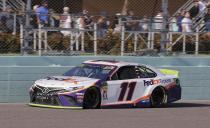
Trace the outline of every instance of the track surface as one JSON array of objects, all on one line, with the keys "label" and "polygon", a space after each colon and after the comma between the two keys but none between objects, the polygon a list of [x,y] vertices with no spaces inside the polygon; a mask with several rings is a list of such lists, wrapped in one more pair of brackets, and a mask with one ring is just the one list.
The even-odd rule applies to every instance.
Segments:
[{"label": "track surface", "polygon": [[130,128],[210,128],[210,101],[180,101],[166,106],[162,108],[145,108],[123,109],[109,109],[87,110],[81,110],[59,109],[42,108],[34,107],[29,107],[28,105],[21,103],[4,103],[0,104],[0,128],[68,128]]}]

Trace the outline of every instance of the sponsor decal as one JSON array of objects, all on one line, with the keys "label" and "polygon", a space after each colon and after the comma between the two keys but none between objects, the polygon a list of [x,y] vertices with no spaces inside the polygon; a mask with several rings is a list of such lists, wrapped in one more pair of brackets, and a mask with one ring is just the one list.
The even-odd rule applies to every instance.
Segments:
[{"label": "sponsor decal", "polygon": [[77,82],[76,79],[65,79],[62,81],[67,82],[77,84],[78,84],[78,80]]},{"label": "sponsor decal", "polygon": [[83,102],[84,97],[84,93],[76,93],[76,95],[77,101],[81,103],[82,102]]},{"label": "sponsor decal", "polygon": [[77,101],[80,103],[84,102],[83,101],[83,99],[78,99]]},{"label": "sponsor decal", "polygon": [[114,66],[106,66],[102,69],[109,70],[110,70],[114,69]]},{"label": "sponsor decal", "polygon": [[106,85],[102,87],[102,92],[103,100],[108,100],[107,92],[108,86],[107,87]]},{"label": "sponsor decal", "polygon": [[144,85],[144,86],[148,86],[152,85],[163,84],[171,83],[172,82],[171,79],[164,79],[166,80],[158,79],[160,80],[151,79],[150,81],[144,80],[143,79]]},{"label": "sponsor decal", "polygon": [[47,94],[50,90],[48,88],[44,88],[43,90],[42,88],[42,93]]}]

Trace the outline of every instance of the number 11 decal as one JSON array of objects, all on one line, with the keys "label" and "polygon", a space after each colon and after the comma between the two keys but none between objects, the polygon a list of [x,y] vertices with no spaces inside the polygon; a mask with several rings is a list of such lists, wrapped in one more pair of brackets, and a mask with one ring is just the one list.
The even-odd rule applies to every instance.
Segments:
[{"label": "number 11 decal", "polygon": [[120,89],[121,87],[121,91],[119,96],[118,101],[123,101],[125,94],[127,90],[128,87],[129,89],[128,94],[126,100],[127,101],[131,101],[136,85],[136,82],[132,82],[128,83],[129,82],[124,82],[123,84],[122,82]]}]

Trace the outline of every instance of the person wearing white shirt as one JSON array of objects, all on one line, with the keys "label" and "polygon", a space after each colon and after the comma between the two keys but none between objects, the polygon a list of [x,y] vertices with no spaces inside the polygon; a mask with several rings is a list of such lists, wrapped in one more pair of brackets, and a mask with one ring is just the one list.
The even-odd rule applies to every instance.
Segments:
[{"label": "person wearing white shirt", "polygon": [[181,23],[182,23],[182,32],[192,32],[192,21],[190,17],[190,13],[188,12],[186,12],[185,16]]},{"label": "person wearing white shirt", "polygon": [[163,27],[163,10],[160,10],[158,14],[158,15],[155,16],[154,21],[154,25],[156,30],[161,30]]},{"label": "person wearing white shirt", "polygon": [[[60,27],[63,28],[71,28],[71,24],[72,22],[71,17],[69,13],[69,7],[64,7],[63,12],[64,10],[64,12],[61,17],[60,20]],[[65,36],[71,35],[69,34],[72,32],[69,31],[61,31],[61,33]]]}]

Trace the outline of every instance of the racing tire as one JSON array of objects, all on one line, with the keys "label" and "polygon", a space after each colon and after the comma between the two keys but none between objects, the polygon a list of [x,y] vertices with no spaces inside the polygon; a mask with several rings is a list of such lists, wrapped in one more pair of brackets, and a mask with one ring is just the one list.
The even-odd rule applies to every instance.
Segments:
[{"label": "racing tire", "polygon": [[99,89],[96,87],[92,87],[88,88],[84,96],[83,108],[86,109],[99,109],[101,105],[101,95]]},{"label": "racing tire", "polygon": [[166,99],[166,90],[162,87],[158,87],[154,89],[151,95],[150,102],[151,103],[151,107],[160,107],[165,103]]}]

